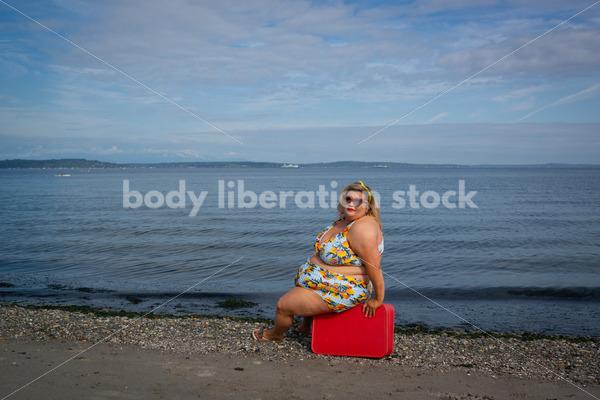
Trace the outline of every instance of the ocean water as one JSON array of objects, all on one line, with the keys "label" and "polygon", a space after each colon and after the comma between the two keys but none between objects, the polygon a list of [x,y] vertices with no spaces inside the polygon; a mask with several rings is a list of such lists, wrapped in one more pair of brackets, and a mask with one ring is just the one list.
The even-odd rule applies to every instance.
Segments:
[{"label": "ocean water", "polygon": [[[100,170],[0,170],[0,283],[0,301],[4,304],[73,304],[141,311],[212,314],[272,317],[276,300],[292,286],[296,270],[312,252],[315,236],[336,217],[335,202],[340,189],[359,178],[379,193],[386,249],[382,261],[386,282],[386,301],[396,308],[396,324],[459,328],[600,336],[600,169],[570,168],[320,168],[274,169],[250,168],[146,169]],[[218,307],[219,300],[236,297],[258,303],[255,307],[231,311]],[[62,171],[71,177],[58,177]]]}]

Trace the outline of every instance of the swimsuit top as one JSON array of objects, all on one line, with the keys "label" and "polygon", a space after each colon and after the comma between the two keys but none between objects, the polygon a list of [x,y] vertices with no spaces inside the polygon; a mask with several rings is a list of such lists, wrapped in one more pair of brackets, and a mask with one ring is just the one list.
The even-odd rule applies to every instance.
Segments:
[{"label": "swimsuit top", "polygon": [[[347,235],[350,228],[355,221],[353,221],[342,231],[324,243],[321,243],[321,240],[324,235],[343,219],[339,219],[329,226],[322,232],[317,237],[315,244],[315,250],[319,255],[322,261],[329,265],[352,266],[362,266],[362,261],[361,260],[350,247],[347,239]],[[384,248],[383,238],[378,247],[380,256],[382,255]]]}]

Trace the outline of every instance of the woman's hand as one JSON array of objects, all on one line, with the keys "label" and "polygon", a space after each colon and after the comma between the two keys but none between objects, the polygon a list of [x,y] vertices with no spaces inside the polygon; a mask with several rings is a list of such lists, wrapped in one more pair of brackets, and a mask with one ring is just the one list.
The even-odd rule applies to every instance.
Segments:
[{"label": "woman's hand", "polygon": [[375,315],[375,311],[382,305],[382,302],[374,298],[369,300],[365,303],[363,303],[362,308],[362,312],[364,313],[364,317],[367,318],[371,318]]}]

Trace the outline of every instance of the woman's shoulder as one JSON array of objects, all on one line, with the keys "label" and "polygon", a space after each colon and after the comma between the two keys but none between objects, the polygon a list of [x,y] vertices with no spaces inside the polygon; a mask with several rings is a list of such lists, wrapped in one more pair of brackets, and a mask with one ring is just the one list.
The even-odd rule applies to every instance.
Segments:
[{"label": "woman's shoulder", "polygon": [[370,216],[365,216],[355,221],[352,226],[348,234],[348,239],[350,243],[350,247],[359,252],[363,246],[372,246],[377,247],[382,240],[383,236],[376,219]]},{"label": "woman's shoulder", "polygon": [[371,232],[373,233],[377,233],[381,231],[378,221],[372,216],[367,215],[354,221],[352,228],[360,228],[358,230],[362,232],[367,233]]},{"label": "woman's shoulder", "polygon": [[366,215],[356,220],[354,225],[361,226],[361,225],[370,226],[374,226],[378,228],[379,226],[377,219],[372,216],[368,215]]}]

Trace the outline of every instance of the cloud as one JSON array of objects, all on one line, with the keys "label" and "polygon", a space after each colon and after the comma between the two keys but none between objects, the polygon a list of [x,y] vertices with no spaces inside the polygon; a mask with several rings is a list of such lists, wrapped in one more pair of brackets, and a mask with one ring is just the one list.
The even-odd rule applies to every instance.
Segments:
[{"label": "cloud", "polygon": [[365,155],[364,160],[376,153],[378,158],[368,158],[373,161],[393,159],[411,163],[503,164],[523,164],[556,162],[597,164],[600,145],[597,132],[600,128],[600,124],[559,124],[555,123],[541,124],[515,123],[517,124],[440,124],[395,126],[377,136],[376,140],[367,141],[361,147],[361,152]]},{"label": "cloud", "polygon": [[545,106],[537,109],[522,117],[514,122],[520,122],[538,113],[547,109],[555,107],[572,102],[592,98],[596,96],[600,90],[600,84],[598,84],[578,92],[561,98],[552,103]]},{"label": "cloud", "polygon": [[[482,74],[486,76],[495,75],[505,79],[510,78],[524,79],[537,77],[542,74],[559,78],[579,76],[589,76],[600,68],[600,59],[597,52],[597,39],[600,34],[600,29],[579,29],[567,28],[553,32],[535,41],[499,62]],[[493,64],[533,39],[535,34],[525,35],[521,34],[509,37],[499,43],[493,43],[470,49],[448,52],[440,56],[437,61],[437,65],[447,71],[466,76],[477,72]]]},{"label": "cloud", "polygon": [[206,154],[200,151],[191,149],[183,149],[163,148],[159,149],[149,148],[145,148],[140,151],[143,155],[144,153],[149,154],[156,155],[163,158],[176,157],[174,158],[192,159],[196,160],[199,159],[206,159]]},{"label": "cloud", "polygon": [[546,162],[597,163],[600,146],[598,139],[599,124],[533,124],[527,123],[505,124],[438,124],[393,126],[358,147],[355,143],[380,128],[376,126],[299,129],[281,129],[237,131],[231,132],[247,143],[233,151],[230,146],[206,146],[201,143],[180,140],[173,142],[167,137],[142,147],[136,137],[123,137],[113,145],[118,150],[108,155],[101,141],[86,139],[75,136],[58,139],[43,137],[25,139],[17,137],[0,136],[0,158],[85,158],[117,162],[149,162],[205,160],[210,161],[225,161],[230,160],[288,162],[301,163],[348,160],[409,162],[414,163],[458,163],[467,164],[490,163],[538,163]]},{"label": "cloud", "polygon": [[450,115],[451,114],[447,112],[443,112],[439,114],[438,114],[429,120],[424,123],[426,124],[430,124],[445,117]]},{"label": "cloud", "polygon": [[107,149],[91,149],[94,151],[98,154],[101,155],[110,155],[123,153],[123,150],[121,150],[116,146],[112,146],[111,148]]},{"label": "cloud", "polygon": [[[179,104],[227,131],[249,125],[254,127],[296,124],[307,119],[298,117],[312,108],[320,110],[335,103],[381,104],[433,97],[470,75],[498,60],[555,23],[530,10],[527,2],[511,1],[513,8],[493,7],[500,3],[492,0],[480,5],[458,0],[450,2],[426,1],[401,7],[381,6],[363,9],[361,4],[323,3],[297,1],[275,4],[264,0],[250,4],[179,1],[167,3],[148,1],[115,2],[99,10],[97,23],[73,35],[73,40]],[[468,83],[469,87],[492,87],[504,81],[522,81],[543,75],[551,79],[594,75],[600,68],[600,60],[594,51],[600,30],[584,26],[559,30],[535,42],[504,60]],[[113,73],[103,73],[95,60],[72,48],[66,56],[58,54],[59,59],[80,71],[66,74],[104,83],[113,78],[115,83],[105,88],[107,96],[121,94],[117,101],[160,104],[156,109],[161,113],[180,114],[157,96]],[[378,114],[359,122],[357,113],[352,113],[352,122],[371,124],[382,120]],[[426,31],[416,26],[426,14],[433,30]],[[562,12],[568,18],[582,2],[573,2]],[[74,90],[64,96],[69,103],[80,104]],[[325,119],[313,113],[315,125],[323,124]],[[483,17],[478,19],[465,18],[472,13]],[[452,23],[443,23],[448,14]],[[390,114],[385,120],[392,120],[397,116]],[[465,16],[461,21],[454,12]]]},{"label": "cloud", "polygon": [[548,85],[541,85],[539,86],[527,87],[525,88],[514,90],[506,94],[498,96],[493,97],[491,101],[502,102],[506,102],[511,100],[520,99],[527,97],[535,93],[546,90],[548,87]]},{"label": "cloud", "polygon": [[[469,130],[470,124],[439,124],[451,115],[453,121],[490,123],[512,121],[539,106],[539,96],[548,92],[564,101],[588,100],[585,108],[575,117],[558,113],[552,118],[561,121],[599,122],[599,114],[590,112],[598,102],[589,92],[570,97],[574,87],[590,87],[599,80],[600,58],[597,53],[598,13],[594,8],[437,99],[455,85],[588,5],[590,1],[470,0],[429,0],[410,2],[319,2],[300,0],[238,2],[234,1],[137,0],[101,2],[62,0],[22,4],[23,9],[66,37],[141,82],[247,144],[243,146],[63,40],[31,24],[9,10],[1,16],[10,22],[0,27],[7,37],[0,42],[0,132],[23,139],[29,151],[46,152],[80,148],[82,154],[125,159],[224,159],[229,158],[302,162],[305,154],[329,160],[333,148],[343,147],[342,154],[355,154],[355,143],[414,109],[419,111],[400,121],[405,124],[421,121],[431,129],[464,127]],[[405,129],[417,130],[414,124],[388,130],[376,137],[364,157],[377,157],[376,147],[399,160],[415,154]],[[418,148],[424,158],[441,143],[458,154],[463,148],[446,141],[446,137],[429,130],[423,137],[433,141]],[[491,134],[481,129],[482,140],[472,137],[461,145],[475,147]],[[328,146],[328,152],[314,152],[315,146]],[[11,144],[4,154],[18,154]],[[493,149],[502,149],[491,139]],[[36,150],[35,141],[44,147]]]}]

